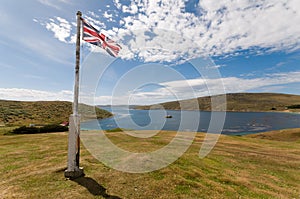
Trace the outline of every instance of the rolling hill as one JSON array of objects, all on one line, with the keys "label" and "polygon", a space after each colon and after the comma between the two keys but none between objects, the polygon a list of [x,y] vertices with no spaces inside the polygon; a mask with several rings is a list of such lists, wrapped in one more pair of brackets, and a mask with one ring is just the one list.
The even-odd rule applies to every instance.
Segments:
[{"label": "rolling hill", "polygon": [[[298,95],[283,94],[273,93],[231,93],[226,95],[226,111],[250,112],[279,111],[288,111],[295,112],[300,110],[300,96]],[[168,102],[146,106],[137,106],[136,109],[161,109],[163,108],[169,110],[194,110],[211,111],[211,99],[215,100],[217,109],[222,106],[221,102],[224,102],[221,100],[224,96],[222,95],[215,95],[217,96],[198,97],[200,98],[177,101]]]},{"label": "rolling hill", "polygon": [[[72,103],[64,101],[46,101],[28,102],[16,101],[0,100],[0,125],[26,125],[31,123],[38,124],[47,124],[60,123],[64,121],[68,121],[69,117],[72,112]],[[80,104],[79,107],[80,112],[83,112],[82,119],[84,120],[97,117],[99,119],[107,118],[113,115],[110,112],[97,108],[94,109],[94,107],[82,104]],[[95,116],[95,110],[97,116]]]}]

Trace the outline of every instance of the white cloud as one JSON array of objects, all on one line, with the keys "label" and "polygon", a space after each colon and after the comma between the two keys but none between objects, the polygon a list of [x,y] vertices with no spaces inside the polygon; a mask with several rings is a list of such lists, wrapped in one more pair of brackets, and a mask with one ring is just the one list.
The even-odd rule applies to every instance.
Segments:
[{"label": "white cloud", "polygon": [[135,2],[130,2],[132,3],[128,6],[124,5],[122,7],[122,11],[125,13],[136,14],[138,11],[138,7]]},{"label": "white cloud", "polygon": [[[128,48],[124,55],[131,53],[137,55],[146,61],[172,61],[184,58],[190,59],[202,55],[219,55],[229,53],[233,53],[238,50],[256,48],[264,48],[273,51],[281,50],[286,51],[293,51],[300,48],[300,10],[295,8],[300,7],[300,2],[296,0],[267,1],[231,0],[219,1],[201,0],[198,9],[201,14],[185,12],[185,0],[155,1],[132,1],[130,5],[123,5],[120,1],[114,0],[115,4],[119,9],[132,15],[127,16],[120,21],[123,27],[116,29],[116,34]],[[152,35],[150,39],[143,36],[149,30],[157,34]],[[162,51],[149,51],[150,48],[162,49]],[[164,56],[161,52],[169,52]],[[129,34],[132,39],[127,39]],[[138,10],[143,12],[136,13]]]},{"label": "white cloud", "polygon": [[67,43],[74,42],[73,39],[72,39],[68,41],[67,39],[71,39],[69,38],[73,36],[71,35],[72,27],[72,26],[67,20],[60,17],[56,17],[55,19],[50,19],[50,22],[46,23],[45,26],[47,29],[48,30],[54,33],[54,37],[58,39],[59,41]]},{"label": "white cloud", "polygon": [[104,18],[108,18],[107,19],[112,17],[113,15],[108,13],[106,10],[103,15]]},{"label": "white cloud", "polygon": [[96,18],[99,18],[100,16],[94,12],[92,11],[88,11],[88,15],[89,13],[92,17]]},{"label": "white cloud", "polygon": [[[33,19],[34,22],[38,22],[48,30],[54,33],[54,38],[55,38],[62,42],[70,44],[75,44],[76,42],[77,34],[76,36],[77,23],[73,22],[70,22],[63,18],[59,17],[54,17],[56,18],[49,18],[47,22],[40,21],[36,20],[38,19]],[[84,16],[85,19],[89,21],[89,23],[97,29],[100,30],[106,27],[104,23],[98,20],[95,20],[95,18],[99,18],[99,15],[98,15],[93,12],[89,11],[88,13],[89,14]],[[90,51],[99,51],[98,47],[93,46],[89,46]],[[111,31],[110,31],[113,35],[115,33]]]},{"label": "white cloud", "polygon": [[[176,62],[201,56],[227,55],[225,54],[238,55],[240,50],[249,50],[259,54],[265,51],[294,51],[300,49],[300,9],[300,1],[296,0],[286,0],[270,1],[260,0],[256,1],[248,0],[227,0],[221,1],[201,0],[195,9],[194,13],[186,11],[186,0],[148,1],[135,0],[133,1],[126,1],[114,0],[113,2],[119,13],[122,13],[123,18],[119,18],[116,11],[113,12],[108,10],[102,14],[103,19],[109,18],[109,22],[119,21],[119,25],[108,29],[107,32],[115,37],[124,47],[120,55],[123,59],[130,59],[137,57],[147,62],[159,61]],[[46,28],[54,33],[56,38],[63,42],[68,42],[71,33],[70,24],[65,21],[56,20],[48,22]],[[93,12],[88,12],[86,19],[99,30],[107,28],[106,24],[100,21],[100,16]],[[39,0],[45,3],[51,2],[46,0]]]},{"label": "white cloud", "polygon": [[57,100],[64,101],[72,101],[73,97],[73,93],[72,91],[64,90],[58,92],[54,92],[37,90],[30,89],[10,88],[0,88],[0,99],[12,100],[29,101],[53,101]]},{"label": "white cloud", "polygon": [[113,1],[115,5],[118,9],[121,9],[122,5],[120,2],[120,0],[115,0]]},{"label": "white cloud", "polygon": [[37,1],[44,5],[52,7],[56,9],[61,10],[62,8],[62,7],[58,5],[61,3],[65,3],[63,4],[69,3],[69,0],[39,0]]},{"label": "white cloud", "polygon": [[[85,15],[84,18],[94,27],[98,30],[100,31],[101,29],[105,29],[106,27],[106,25],[102,22],[98,20],[95,19],[94,15],[88,16],[89,15]],[[97,18],[99,18],[98,16]]]},{"label": "white cloud", "polygon": [[[279,73],[270,75],[266,77],[249,79],[245,78],[229,77],[218,79],[196,79],[182,80],[166,82],[160,84],[162,87],[152,91],[140,91],[132,93],[128,93],[128,96],[116,97],[118,103],[120,104],[121,99],[123,99],[123,105],[131,98],[131,104],[146,104],[161,103],[161,102],[178,100],[195,98],[196,97],[200,97],[225,93],[230,93],[245,92],[255,90],[258,92],[278,92],[279,89],[285,88],[287,84],[294,83],[300,83],[300,72],[290,72],[288,73]],[[220,84],[221,81],[224,84]]]},{"label": "white cloud", "polygon": [[[224,86],[226,93],[237,92],[243,92],[248,90],[257,89],[268,86],[281,85],[292,83],[300,83],[299,75],[300,77],[300,72],[290,72],[288,73],[278,73],[269,75],[265,77],[248,79],[246,78],[231,77],[221,78]],[[221,81],[218,79],[194,79],[192,80],[183,80],[188,81],[191,86],[194,90],[202,91],[200,92],[207,90],[206,85],[211,86],[211,90],[218,90],[218,87],[223,86],[215,83]],[[184,87],[180,87],[180,85],[184,85],[179,80],[174,82],[169,82],[165,84],[169,86],[180,92],[184,91],[185,89]]]},{"label": "white cloud", "polygon": [[[90,104],[110,104],[117,105],[124,104],[122,105],[131,104],[152,104],[170,101],[180,100],[213,95],[228,93],[247,92],[251,91],[260,92],[278,92],[287,87],[288,84],[300,84],[300,72],[291,72],[287,73],[279,73],[259,78],[245,78],[229,77],[218,79],[207,79],[203,78],[172,81],[159,83],[156,89],[150,90],[149,91],[139,90],[129,91],[121,93],[116,92],[113,96],[94,96],[90,94],[82,95],[80,97],[82,102]],[[287,93],[291,93],[293,92],[287,89]]]},{"label": "white cloud", "polygon": [[[300,83],[300,72],[290,72],[288,73],[279,73],[260,78],[252,78],[252,79],[232,77],[228,77],[220,79],[194,79],[165,82],[160,83],[160,87],[151,91],[141,91],[143,90],[130,91],[120,96],[117,93],[112,96],[94,96],[93,93],[80,93],[80,102],[81,102],[93,105],[104,104],[112,104],[116,105],[125,104],[151,104],[177,100],[188,99],[211,95],[221,94],[225,92],[227,93],[246,92],[252,90],[264,92],[276,92],[286,87],[287,84],[296,83]],[[29,89],[9,88],[0,88],[0,99],[30,101],[42,101],[40,100],[49,101],[56,100],[73,101],[73,91],[65,90],[54,92]],[[223,85],[219,83],[223,81]]]},{"label": "white cloud", "polygon": [[[46,34],[42,33],[40,29],[35,25],[41,24],[45,27],[45,23],[42,23],[40,19],[32,17],[32,21],[28,21],[32,25],[28,25],[27,18],[21,18],[14,14],[0,9],[4,17],[4,20],[0,20],[0,24],[3,29],[0,33],[1,39],[0,43],[4,46],[8,46],[13,49],[26,54],[31,53],[36,54],[42,58],[45,58],[49,61],[53,61],[69,65],[70,63],[69,58],[74,55],[66,50],[67,46],[60,42],[54,40]],[[16,37],[16,32],[22,33],[22,37]],[[32,63],[38,62],[36,60],[31,59]],[[61,23],[57,20],[51,19],[58,23]],[[12,27],[11,24],[16,24]],[[67,52],[62,54],[62,51]],[[53,22],[50,19],[49,22]],[[73,61],[71,64],[73,65]]]}]

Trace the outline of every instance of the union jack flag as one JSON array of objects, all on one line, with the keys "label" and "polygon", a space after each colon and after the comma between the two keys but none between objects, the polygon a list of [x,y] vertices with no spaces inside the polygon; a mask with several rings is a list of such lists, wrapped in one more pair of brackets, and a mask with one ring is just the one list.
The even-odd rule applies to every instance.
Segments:
[{"label": "union jack flag", "polygon": [[114,57],[117,57],[120,50],[121,50],[121,46],[102,33],[101,33],[95,28],[86,21],[85,19],[81,18],[81,19],[83,23],[83,40],[89,43],[100,47],[106,50],[107,53]]}]

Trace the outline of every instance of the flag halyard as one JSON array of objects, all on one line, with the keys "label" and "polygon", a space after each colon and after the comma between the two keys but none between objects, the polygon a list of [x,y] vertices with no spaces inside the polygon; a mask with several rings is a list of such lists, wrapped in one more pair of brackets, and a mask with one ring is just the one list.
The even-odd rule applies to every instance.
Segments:
[{"label": "flag halyard", "polygon": [[83,25],[83,40],[89,43],[100,47],[106,50],[107,53],[114,57],[117,57],[120,50],[121,50],[121,46],[114,41],[112,40],[104,34],[99,32],[99,31],[86,21],[85,19],[81,18]]}]

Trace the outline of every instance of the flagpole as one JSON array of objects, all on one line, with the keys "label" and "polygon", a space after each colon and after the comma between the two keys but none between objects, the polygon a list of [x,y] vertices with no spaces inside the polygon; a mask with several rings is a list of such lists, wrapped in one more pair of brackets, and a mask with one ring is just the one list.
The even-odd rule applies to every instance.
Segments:
[{"label": "flagpole", "polygon": [[81,18],[82,14],[79,10],[77,13],[77,29],[76,52],[76,58],[75,75],[74,96],[73,109],[73,113],[74,114],[70,115],[69,121],[69,125],[68,148],[68,155],[67,170],[65,170],[65,177],[68,178],[72,179],[80,177],[84,175],[83,168],[79,168],[80,150],[80,116],[78,113],[78,108],[79,86],[79,78],[80,56],[80,38],[81,22]]}]

